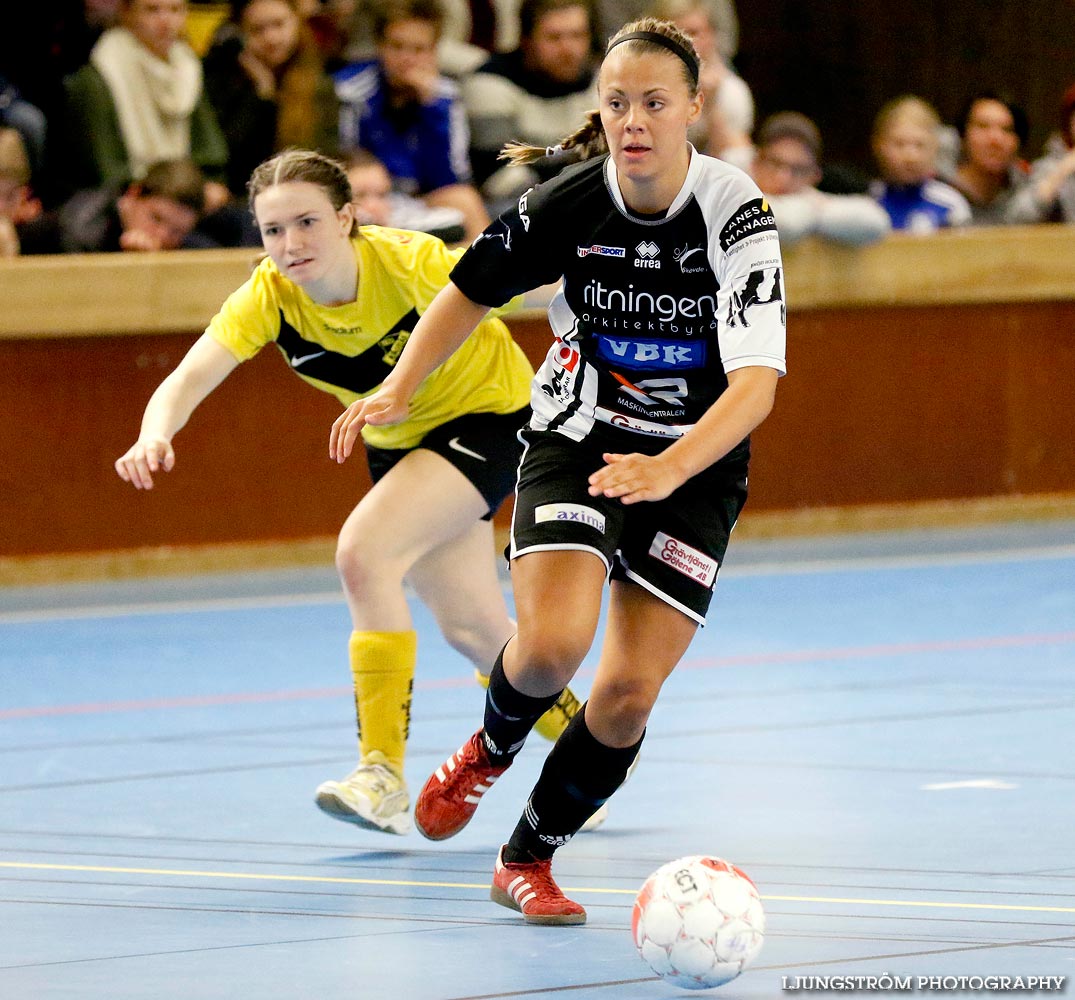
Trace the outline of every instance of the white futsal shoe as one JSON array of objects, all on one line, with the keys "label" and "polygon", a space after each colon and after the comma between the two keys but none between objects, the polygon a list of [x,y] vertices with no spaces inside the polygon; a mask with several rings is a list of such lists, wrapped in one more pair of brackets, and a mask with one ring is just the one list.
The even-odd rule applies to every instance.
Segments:
[{"label": "white futsal shoe", "polygon": [[330,817],[368,829],[401,835],[411,830],[410,803],[406,783],[380,751],[371,751],[347,777],[339,781],[326,781],[317,788],[315,798],[317,806]]},{"label": "white futsal shoe", "polygon": [[602,826],[608,817],[609,813],[608,803],[603,803],[589,818],[580,828],[580,832],[590,832],[595,830]]}]

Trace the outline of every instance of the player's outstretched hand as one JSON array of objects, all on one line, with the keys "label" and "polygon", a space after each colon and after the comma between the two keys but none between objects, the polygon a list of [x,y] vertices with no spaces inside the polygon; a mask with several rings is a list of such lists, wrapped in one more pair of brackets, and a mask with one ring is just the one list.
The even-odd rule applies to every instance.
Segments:
[{"label": "player's outstretched hand", "polygon": [[115,461],[115,469],[120,478],[140,489],[153,489],[153,474],[159,471],[170,472],[175,465],[175,455],[170,441],[163,438],[139,439],[123,456]]},{"label": "player's outstretched hand", "polygon": [[363,427],[368,424],[373,426],[394,424],[403,421],[408,415],[408,402],[400,398],[387,387],[383,386],[379,390],[352,403],[334,422],[330,431],[329,454],[332,459],[342,464],[351,454],[355,443]]},{"label": "player's outstretched hand", "polygon": [[594,496],[618,497],[624,504],[665,499],[683,482],[682,475],[660,456],[649,456],[637,453],[627,454],[604,453],[602,457],[607,464],[589,477],[589,495]]}]

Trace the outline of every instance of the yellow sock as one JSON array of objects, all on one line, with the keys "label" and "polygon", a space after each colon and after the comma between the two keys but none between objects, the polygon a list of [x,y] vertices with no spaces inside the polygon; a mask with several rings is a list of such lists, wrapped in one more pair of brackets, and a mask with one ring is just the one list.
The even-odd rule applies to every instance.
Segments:
[{"label": "yellow sock", "polygon": [[[534,728],[537,733],[550,742],[555,742],[566,728],[568,724],[581,708],[581,703],[569,688],[565,688],[561,693],[556,703],[541,716],[537,721]],[[490,678],[476,669],[475,674],[476,681],[483,688],[488,689]]]},{"label": "yellow sock", "polygon": [[417,635],[413,630],[401,632],[353,631],[349,641],[349,654],[354,685],[360,754],[364,757],[373,750],[383,753],[388,763],[402,775],[406,744],[409,731],[411,701],[417,649]]}]

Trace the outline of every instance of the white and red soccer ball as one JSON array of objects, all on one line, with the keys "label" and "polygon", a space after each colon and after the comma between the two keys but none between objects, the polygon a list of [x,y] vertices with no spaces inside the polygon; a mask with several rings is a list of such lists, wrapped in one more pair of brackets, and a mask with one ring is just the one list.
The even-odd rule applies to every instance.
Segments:
[{"label": "white and red soccer ball", "polygon": [[687,989],[704,989],[722,985],[737,977],[758,955],[764,940],[765,916],[757,890],[750,878],[726,860],[706,856],[689,856],[664,864],[648,878],[637,895],[632,914],[632,935],[642,959],[665,981]]}]

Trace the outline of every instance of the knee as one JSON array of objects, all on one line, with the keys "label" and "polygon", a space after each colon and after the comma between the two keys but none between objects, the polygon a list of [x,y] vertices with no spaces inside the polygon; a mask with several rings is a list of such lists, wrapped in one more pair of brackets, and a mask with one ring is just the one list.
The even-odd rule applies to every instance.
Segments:
[{"label": "knee", "polygon": [[466,658],[485,673],[489,669],[510,633],[510,627],[492,628],[490,623],[476,622],[438,621],[443,636],[453,650]]},{"label": "knee", "polygon": [[640,739],[656,700],[659,688],[655,689],[643,678],[619,678],[608,683],[595,683],[588,700],[586,714],[587,726],[598,740],[611,746],[628,746]]},{"label": "knee", "polygon": [[564,633],[548,633],[528,638],[520,634],[517,648],[518,664],[522,671],[531,676],[540,675],[556,682],[559,687],[566,686],[571,680],[589,649],[589,642]]},{"label": "knee", "polygon": [[364,544],[351,533],[343,532],[337,540],[335,559],[336,570],[346,592],[355,595],[369,592],[375,585],[382,584],[391,573],[390,562],[379,553],[374,545]]}]

